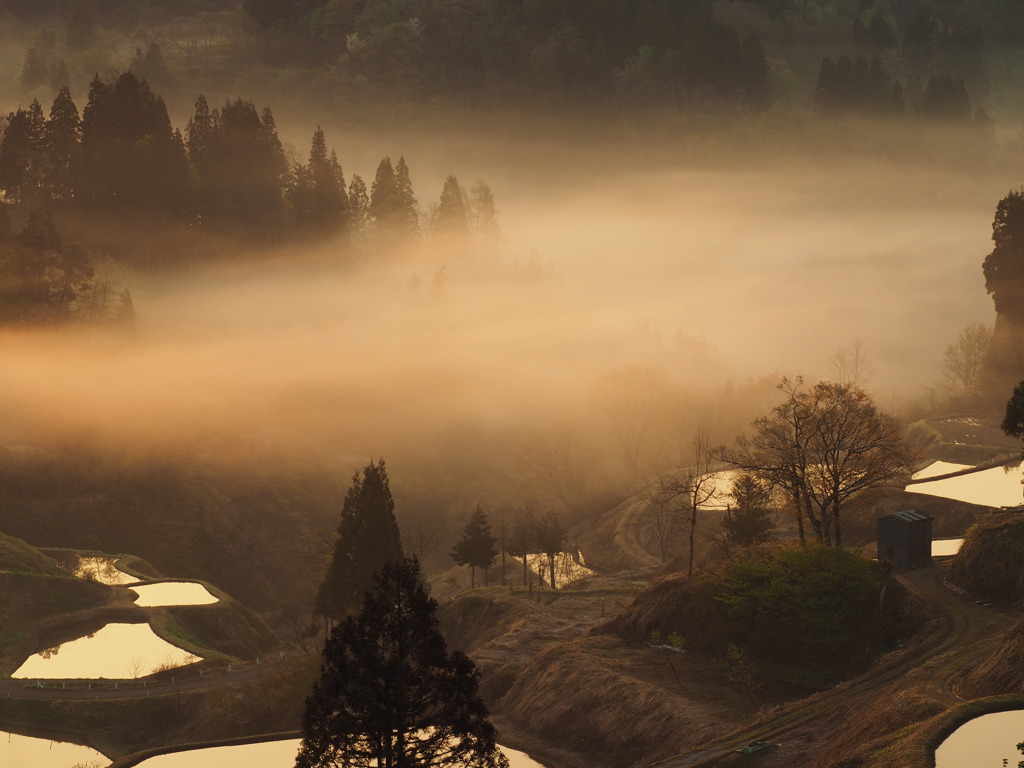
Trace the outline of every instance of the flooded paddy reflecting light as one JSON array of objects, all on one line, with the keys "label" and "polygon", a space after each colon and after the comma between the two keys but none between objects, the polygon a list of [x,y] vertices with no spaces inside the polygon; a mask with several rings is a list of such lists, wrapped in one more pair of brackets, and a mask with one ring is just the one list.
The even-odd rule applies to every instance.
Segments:
[{"label": "flooded paddy reflecting light", "polygon": [[144,607],[176,606],[181,605],[204,605],[218,602],[218,598],[213,595],[201,584],[193,582],[161,582],[131,587],[129,589],[139,595],[136,605]]},{"label": "flooded paddy reflecting light", "polygon": [[0,765],[15,768],[19,767],[44,768],[71,768],[78,766],[91,768],[110,765],[110,760],[101,753],[86,746],[42,738],[38,738],[5,732],[0,732]]},{"label": "flooded paddy reflecting light", "polygon": [[11,675],[15,679],[85,679],[92,678],[127,679],[145,676],[164,668],[173,668],[192,663],[198,658],[158,637],[147,623],[137,624],[112,623],[105,626],[94,634],[47,649],[28,658],[22,666]]},{"label": "flooded paddy reflecting light", "polygon": [[79,556],[78,565],[74,573],[75,577],[93,580],[103,584],[114,586],[130,584],[140,581],[139,579],[117,568],[116,563],[118,558],[114,557],[92,556]]},{"label": "flooded paddy reflecting light", "polygon": [[[300,743],[300,739],[288,739],[276,741],[259,742],[253,744],[215,747],[177,752],[150,758],[138,763],[138,768],[221,768],[226,765],[236,765],[248,768],[278,768],[293,765]],[[501,746],[501,750],[509,759],[510,768],[545,768],[537,762],[524,753]]]},{"label": "flooded paddy reflecting light", "polygon": [[937,749],[935,755],[935,768],[972,768],[976,766],[991,766],[998,768],[1007,764],[1016,766],[1021,757],[1015,746],[1024,739],[1024,710],[1015,710],[984,715],[967,722],[951,734]]},{"label": "flooded paddy reflecting light", "polygon": [[[994,507],[1015,506],[1024,504],[1024,493],[1021,482],[1024,476],[1020,464],[1004,467],[997,467],[939,480],[910,484],[905,487],[905,491],[952,499],[982,506]],[[929,472],[930,467],[922,472]]]}]

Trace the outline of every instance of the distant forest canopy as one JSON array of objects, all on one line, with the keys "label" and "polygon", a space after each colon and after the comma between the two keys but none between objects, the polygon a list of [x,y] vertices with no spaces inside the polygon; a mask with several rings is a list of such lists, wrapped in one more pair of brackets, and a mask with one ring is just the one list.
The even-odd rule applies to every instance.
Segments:
[{"label": "distant forest canopy", "polygon": [[126,68],[168,96],[194,81],[209,93],[267,92],[303,103],[318,93],[338,103],[460,104],[578,106],[587,102],[633,109],[658,106],[689,110],[711,104],[760,109],[777,102],[815,105],[823,114],[899,115],[905,113],[963,121],[975,118],[978,106],[991,110],[994,86],[989,70],[995,49],[1010,50],[1024,41],[1024,13],[1010,0],[647,0],[217,0],[0,0],[0,11],[34,29],[24,55],[19,83],[26,91],[84,81],[96,71],[107,73]]},{"label": "distant forest canopy", "polygon": [[[129,71],[110,83],[94,77],[81,119],[68,87],[62,87],[46,119],[38,100],[8,115],[0,144],[0,186],[7,202],[37,208],[60,207],[111,214],[141,213],[155,220],[177,221],[263,240],[279,241],[291,237],[327,237],[356,240],[362,249],[393,248],[409,244],[422,234],[419,210],[406,159],[382,158],[370,187],[356,174],[347,183],[338,156],[329,149],[322,129],[313,132],[308,162],[288,163],[269,107],[259,111],[251,101],[232,98],[213,110],[201,94],[183,134],[172,126],[163,99]],[[450,174],[424,225],[435,242],[454,249],[493,242],[498,235],[493,194],[482,180],[469,190]]]}]

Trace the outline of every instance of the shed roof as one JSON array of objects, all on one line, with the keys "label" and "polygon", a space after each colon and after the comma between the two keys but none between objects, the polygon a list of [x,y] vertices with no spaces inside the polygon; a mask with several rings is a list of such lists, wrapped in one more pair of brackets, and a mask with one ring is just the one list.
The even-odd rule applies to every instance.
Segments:
[{"label": "shed roof", "polygon": [[920,512],[916,510],[911,509],[892,513],[888,515],[887,514],[878,519],[891,518],[896,518],[905,523],[909,523],[932,519],[932,516]]}]

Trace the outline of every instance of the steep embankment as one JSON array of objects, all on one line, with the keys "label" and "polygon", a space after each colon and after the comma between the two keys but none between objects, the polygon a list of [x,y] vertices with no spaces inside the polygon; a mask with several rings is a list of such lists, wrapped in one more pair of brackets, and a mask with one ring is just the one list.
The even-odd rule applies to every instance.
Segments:
[{"label": "steep embankment", "polygon": [[952,582],[975,598],[1004,607],[1024,608],[1024,512],[1002,512],[981,518],[968,531],[959,553],[953,563],[950,576]]},{"label": "steep embankment", "polygon": [[59,567],[57,562],[20,540],[0,533],[0,673],[9,674],[43,642],[59,642],[98,629],[105,623],[132,611],[131,599],[121,591],[93,582],[75,578]]}]

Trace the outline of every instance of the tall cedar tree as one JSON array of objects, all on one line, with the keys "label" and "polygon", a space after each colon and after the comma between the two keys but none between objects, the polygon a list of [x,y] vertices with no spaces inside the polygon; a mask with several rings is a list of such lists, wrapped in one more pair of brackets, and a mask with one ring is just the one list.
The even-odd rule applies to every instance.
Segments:
[{"label": "tall cedar tree", "polygon": [[435,245],[442,247],[457,247],[462,244],[468,239],[470,230],[467,200],[467,196],[461,187],[456,176],[450,174],[445,180],[441,194],[439,204],[434,214],[432,224],[432,235]]},{"label": "tall cedar tree", "polygon": [[29,109],[19,109],[8,116],[8,125],[3,135],[3,140],[0,144],[0,186],[13,201],[22,202],[31,198],[40,181],[42,141],[44,129],[44,119],[40,103],[34,100]]},{"label": "tall cedar tree", "polygon": [[478,566],[484,570],[485,587],[488,583],[488,569],[498,555],[498,551],[495,546],[496,538],[492,533],[490,525],[483,509],[478,504],[464,530],[462,537],[456,544],[451,556],[458,566],[469,566],[471,570],[471,588],[475,588],[475,571]]},{"label": "tall cedar tree", "polygon": [[72,195],[70,180],[70,171],[73,163],[77,161],[81,132],[79,112],[71,96],[70,89],[65,85],[60,90],[51,107],[50,116],[43,129],[44,164],[43,173],[43,182],[50,197],[58,200],[69,199]]},{"label": "tall cedar tree", "polygon": [[190,181],[184,147],[171,126],[164,100],[151,90],[147,82],[130,73],[123,73],[112,86],[95,77],[90,86],[89,100],[82,114],[80,162],[72,175],[77,198],[91,202],[107,209],[128,208],[158,215],[180,215],[186,212],[190,195]]},{"label": "tall cedar tree", "polygon": [[375,578],[376,590],[366,596],[359,614],[344,621],[333,630],[324,647],[320,677],[306,701],[302,722],[304,736],[296,762],[296,768],[318,768],[338,765],[386,768],[442,768],[446,766],[471,766],[475,768],[507,768],[508,762],[497,746],[495,731],[478,691],[478,673],[472,661],[459,651],[448,652],[436,615],[437,602],[428,596],[420,579],[420,565],[414,557],[387,564]]},{"label": "tall cedar tree", "polygon": [[372,587],[374,575],[387,564],[402,560],[403,554],[399,530],[394,514],[394,505],[383,460],[364,467],[362,478],[356,473],[345,498],[333,557],[317,598],[317,613],[339,621],[357,610],[366,592]]},{"label": "tall cedar tree", "polygon": [[[288,168],[270,109],[264,109],[261,116],[251,101],[237,99],[227,101],[221,110],[215,110],[210,118],[210,132],[200,150],[197,167],[202,195],[202,215],[225,225],[256,234],[273,229],[283,213],[282,189]],[[201,131],[200,125],[202,104],[197,101],[196,128]]]},{"label": "tall cedar tree", "polygon": [[334,152],[329,154],[323,130],[319,126],[313,135],[308,165],[297,165],[294,174],[295,178],[292,195],[297,223],[306,230],[316,234],[327,234],[345,228],[349,219],[349,200],[341,167]]}]

